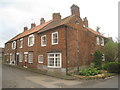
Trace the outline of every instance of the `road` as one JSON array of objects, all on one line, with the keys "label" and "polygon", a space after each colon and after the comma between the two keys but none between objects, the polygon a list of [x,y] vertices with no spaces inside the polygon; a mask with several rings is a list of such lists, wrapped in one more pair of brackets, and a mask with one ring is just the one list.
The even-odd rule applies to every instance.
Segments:
[{"label": "road", "polygon": [[2,71],[3,69],[2,80],[2,87],[5,88],[118,88],[118,77],[116,76],[112,78],[103,80],[104,79],[100,80],[65,80],[61,79],[48,76],[39,74],[38,73],[34,73],[29,71],[22,70],[17,68],[9,67],[5,65],[3,65]]},{"label": "road", "polygon": [[2,60],[0,60],[0,90],[2,89]]}]

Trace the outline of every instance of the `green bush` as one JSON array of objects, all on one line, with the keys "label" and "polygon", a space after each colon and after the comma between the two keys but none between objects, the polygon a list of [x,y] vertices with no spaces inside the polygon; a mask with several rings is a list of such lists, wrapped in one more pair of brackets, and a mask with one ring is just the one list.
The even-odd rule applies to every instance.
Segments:
[{"label": "green bush", "polygon": [[88,76],[93,76],[101,73],[101,71],[96,69],[97,68],[84,68],[86,69],[82,69],[79,71],[79,75]]},{"label": "green bush", "polygon": [[96,50],[94,54],[94,61],[93,59],[94,67],[97,68],[97,67],[101,68],[102,64],[102,58],[103,54],[98,50]]},{"label": "green bush", "polygon": [[120,66],[120,62],[109,62],[103,65],[103,69],[106,70],[111,73],[120,73],[120,68],[119,70]]}]

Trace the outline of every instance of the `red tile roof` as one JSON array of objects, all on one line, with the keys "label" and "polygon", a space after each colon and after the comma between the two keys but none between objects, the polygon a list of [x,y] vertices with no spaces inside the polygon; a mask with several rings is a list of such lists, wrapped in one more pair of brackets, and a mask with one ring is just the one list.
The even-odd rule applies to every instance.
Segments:
[{"label": "red tile roof", "polygon": [[90,28],[87,27],[87,31],[88,30],[96,35],[106,38],[106,37],[99,33]]},{"label": "red tile roof", "polygon": [[[63,25],[67,25],[67,24],[74,16],[75,15],[70,15],[72,16],[69,16],[65,18],[58,21],[55,21],[51,20],[42,24],[35,27],[31,29],[25,31],[17,35],[9,41],[8,42],[16,40],[28,35],[32,34],[36,32],[40,33],[46,31],[47,31],[56,27]],[[92,29],[87,27],[87,31],[88,30],[93,33],[102,37],[106,38],[106,37],[93,30]]]},{"label": "red tile roof", "polygon": [[39,33],[52,29],[59,26],[67,24],[75,15],[70,15],[72,16],[69,16],[63,19],[56,21],[51,22],[51,23],[42,29],[37,33]]},{"label": "red tile roof", "polygon": [[[29,35],[38,31],[46,26],[52,22],[54,20],[51,20],[47,22],[37,26],[31,29],[25,31],[17,35],[13,38],[10,40],[11,41],[13,41],[21,38],[25,36]],[[8,41],[8,42],[9,42],[9,41]]]}]

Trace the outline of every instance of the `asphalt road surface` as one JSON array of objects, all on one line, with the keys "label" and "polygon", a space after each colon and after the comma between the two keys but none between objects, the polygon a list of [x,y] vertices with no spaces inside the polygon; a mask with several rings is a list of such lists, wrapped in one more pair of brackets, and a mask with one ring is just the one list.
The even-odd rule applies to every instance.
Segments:
[{"label": "asphalt road surface", "polygon": [[34,73],[29,71],[22,70],[17,68],[11,67],[9,67],[5,65],[3,65],[2,72],[2,88],[118,88],[118,76],[113,77],[109,79],[95,80],[65,80],[61,79],[48,76],[39,74],[38,73]]},{"label": "asphalt road surface", "polygon": [[0,90],[2,89],[2,60],[0,60]]}]

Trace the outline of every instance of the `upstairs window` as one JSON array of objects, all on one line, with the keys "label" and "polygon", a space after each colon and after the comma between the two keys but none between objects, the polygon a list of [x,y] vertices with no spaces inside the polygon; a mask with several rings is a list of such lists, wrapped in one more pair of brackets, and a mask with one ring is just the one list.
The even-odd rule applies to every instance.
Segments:
[{"label": "upstairs window", "polygon": [[46,35],[42,35],[44,36],[41,36],[41,46],[46,46]]},{"label": "upstairs window", "polygon": [[104,39],[102,37],[101,42],[101,46],[104,46]]},{"label": "upstairs window", "polygon": [[16,41],[13,41],[12,44],[12,49],[15,49],[16,47]]},{"label": "upstairs window", "polygon": [[23,48],[23,39],[24,38],[20,39],[20,48]]},{"label": "upstairs window", "polygon": [[34,44],[34,35],[33,34],[29,36],[28,39],[28,46],[33,46]]},{"label": "upstairs window", "polygon": [[39,55],[38,58],[38,63],[43,63],[43,55]]},{"label": "upstairs window", "polygon": [[96,44],[99,45],[100,43],[99,37],[96,37]]},{"label": "upstairs window", "polygon": [[33,52],[29,52],[28,55],[28,63],[33,63]]},{"label": "upstairs window", "polygon": [[54,32],[53,34],[52,32],[52,45],[58,44],[58,32]]}]

